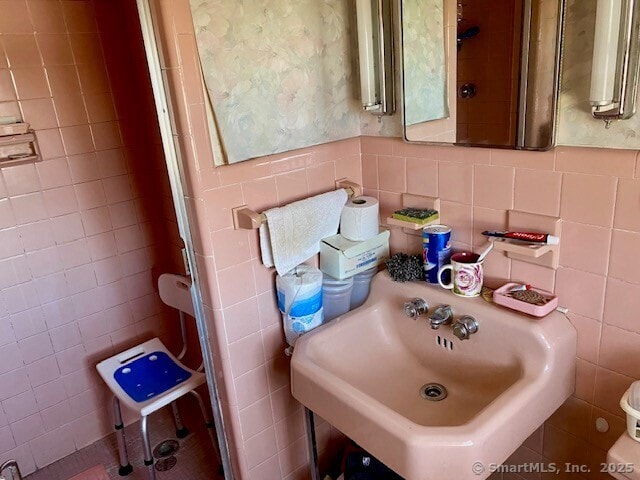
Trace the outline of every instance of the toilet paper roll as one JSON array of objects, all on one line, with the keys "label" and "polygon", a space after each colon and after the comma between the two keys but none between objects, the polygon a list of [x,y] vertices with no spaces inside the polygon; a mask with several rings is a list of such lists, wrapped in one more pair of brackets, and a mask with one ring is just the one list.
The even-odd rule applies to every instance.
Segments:
[{"label": "toilet paper roll", "polygon": [[351,241],[363,241],[375,237],[379,231],[379,207],[378,200],[372,197],[365,196],[361,196],[350,199],[343,208],[341,215],[340,226],[340,232],[342,236]]}]

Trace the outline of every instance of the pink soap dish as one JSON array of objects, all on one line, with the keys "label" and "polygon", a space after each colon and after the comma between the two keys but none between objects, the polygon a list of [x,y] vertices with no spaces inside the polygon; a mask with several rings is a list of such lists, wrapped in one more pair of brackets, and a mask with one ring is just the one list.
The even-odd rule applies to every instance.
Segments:
[{"label": "pink soap dish", "polygon": [[532,287],[529,291],[538,293],[542,300],[537,304],[530,303],[514,298],[509,291],[521,284],[515,283],[508,283],[494,291],[493,296],[494,303],[537,317],[542,317],[548,314],[557,308],[558,304],[558,297],[549,292]]}]

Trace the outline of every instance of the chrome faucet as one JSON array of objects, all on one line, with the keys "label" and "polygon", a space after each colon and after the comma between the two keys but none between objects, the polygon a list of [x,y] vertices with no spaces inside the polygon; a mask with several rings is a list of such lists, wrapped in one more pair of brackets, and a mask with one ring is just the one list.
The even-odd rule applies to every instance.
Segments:
[{"label": "chrome faucet", "polygon": [[435,330],[439,328],[442,325],[447,325],[452,323],[453,315],[452,311],[451,306],[447,305],[440,305],[432,314],[429,319],[431,328]]},{"label": "chrome faucet", "polygon": [[463,315],[453,326],[453,332],[456,337],[461,340],[469,339],[471,335],[477,332],[479,327],[477,322],[474,317],[467,315]]},{"label": "chrome faucet", "polygon": [[413,298],[412,300],[405,303],[403,309],[406,316],[413,319],[417,319],[421,314],[427,313],[429,308],[427,303],[424,299],[418,298]]}]

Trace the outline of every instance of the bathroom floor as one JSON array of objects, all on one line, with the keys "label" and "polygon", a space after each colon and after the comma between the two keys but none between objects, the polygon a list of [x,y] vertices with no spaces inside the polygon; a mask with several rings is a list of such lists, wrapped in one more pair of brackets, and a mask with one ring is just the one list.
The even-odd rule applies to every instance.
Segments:
[{"label": "bathroom floor", "polygon": [[[102,464],[106,469],[111,479],[147,480],[146,469],[143,464],[142,444],[139,432],[139,422],[125,428],[129,459],[134,468],[133,473],[126,477],[119,477],[118,472],[119,466],[115,433],[26,477],[27,480],[66,480],[98,464]],[[194,425],[194,422],[187,422],[192,433],[180,441],[180,447],[176,454],[177,462],[173,468],[164,472],[156,471],[157,480],[181,479],[188,480],[210,479],[215,480],[224,478],[218,472],[218,463],[208,435],[204,426]],[[163,440],[172,439],[176,440],[175,430],[170,413],[162,411],[149,417],[149,425],[152,449]]]}]

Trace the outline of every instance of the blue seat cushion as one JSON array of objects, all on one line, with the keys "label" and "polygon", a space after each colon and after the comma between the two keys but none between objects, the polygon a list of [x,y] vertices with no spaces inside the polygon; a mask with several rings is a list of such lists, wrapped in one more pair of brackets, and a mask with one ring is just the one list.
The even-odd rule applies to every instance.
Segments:
[{"label": "blue seat cushion", "polygon": [[192,374],[180,366],[164,352],[156,351],[134,360],[115,371],[114,378],[120,387],[135,401],[139,403],[149,400],[171,389],[190,378]]}]

